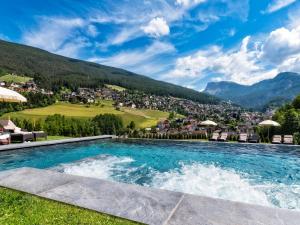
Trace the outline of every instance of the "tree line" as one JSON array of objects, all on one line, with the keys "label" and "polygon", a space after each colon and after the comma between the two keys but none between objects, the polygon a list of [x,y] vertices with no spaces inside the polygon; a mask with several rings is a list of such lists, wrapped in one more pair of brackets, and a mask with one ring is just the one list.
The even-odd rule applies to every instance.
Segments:
[{"label": "tree line", "polygon": [[296,141],[299,145],[300,141],[300,95],[299,95],[290,103],[285,105],[278,109],[273,117],[273,119],[280,123],[282,125],[281,126],[277,128],[272,128],[273,132],[278,132],[283,135],[294,135],[295,142]]},{"label": "tree line", "polygon": [[288,103],[277,109],[275,113],[272,118],[274,120],[278,122],[281,126],[277,127],[262,127],[256,126],[255,131],[260,137],[262,142],[268,142],[272,141],[270,140],[273,135],[293,135],[294,137],[294,143],[296,144],[300,144],[300,95],[299,95],[290,103]]},{"label": "tree line", "polygon": [[100,135],[104,134],[111,135],[119,135],[125,133],[127,128],[124,128],[122,118],[113,114],[107,114],[99,115],[90,119],[85,119],[71,118],[61,115],[57,114],[48,116],[43,121],[42,119],[36,120],[28,119],[12,118],[12,120],[17,126],[22,128],[28,131],[37,131],[44,130],[48,135],[55,136],[82,137]]}]

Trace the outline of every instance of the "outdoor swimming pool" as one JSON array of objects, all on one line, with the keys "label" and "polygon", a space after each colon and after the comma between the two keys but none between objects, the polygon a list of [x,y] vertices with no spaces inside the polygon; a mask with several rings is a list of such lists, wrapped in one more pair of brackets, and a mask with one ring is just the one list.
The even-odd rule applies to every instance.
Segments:
[{"label": "outdoor swimming pool", "polygon": [[213,143],[158,141],[130,140],[121,141],[117,140],[94,141],[52,146],[24,150],[0,152],[0,170],[4,170],[21,167],[46,168],[70,174],[92,177],[135,184],[176,191],[248,203],[300,210],[300,147],[294,146],[259,145],[245,144]]}]

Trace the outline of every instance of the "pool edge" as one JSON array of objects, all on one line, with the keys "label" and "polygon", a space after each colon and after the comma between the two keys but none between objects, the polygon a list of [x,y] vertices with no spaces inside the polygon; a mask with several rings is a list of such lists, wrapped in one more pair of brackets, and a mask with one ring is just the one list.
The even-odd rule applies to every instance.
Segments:
[{"label": "pool edge", "polygon": [[9,151],[21,149],[31,148],[38,147],[55,145],[71,143],[81,142],[98,140],[105,139],[115,139],[118,137],[114,135],[99,135],[101,136],[82,137],[78,138],[74,138],[59,140],[48,141],[34,142],[29,142],[25,143],[15,144],[4,145],[0,146],[0,152],[3,151]]}]

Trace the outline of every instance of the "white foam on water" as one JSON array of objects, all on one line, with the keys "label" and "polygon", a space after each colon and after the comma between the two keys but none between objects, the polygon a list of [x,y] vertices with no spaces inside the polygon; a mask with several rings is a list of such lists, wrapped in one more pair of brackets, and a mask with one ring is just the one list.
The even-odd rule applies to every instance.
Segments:
[{"label": "white foam on water", "polygon": [[119,157],[107,155],[101,155],[95,158],[89,158],[78,161],[73,163],[63,164],[55,168],[54,169],[67,174],[82,176],[95,178],[102,179],[112,180],[112,176],[116,170],[120,170],[120,171],[124,170],[124,165],[125,165],[134,161],[132,158],[128,157]]},{"label": "white foam on water", "polygon": [[194,163],[196,164],[186,165],[182,164],[181,168],[162,173],[157,172],[153,178],[153,182],[150,186],[163,189],[188,193],[191,194],[200,195],[228,200],[260,205],[294,209],[300,209],[300,204],[299,200],[300,192],[300,186],[298,185],[293,186],[273,184],[256,184],[251,180],[233,170],[228,170],[212,165],[204,165]]},{"label": "white foam on water", "polygon": [[181,164],[180,168],[174,169],[163,173],[148,167],[148,174],[138,174],[148,165],[143,165],[139,167],[133,167],[128,165],[135,160],[129,157],[120,157],[109,155],[101,155],[97,157],[84,159],[80,161],[61,165],[52,169],[69,174],[108,180],[123,181],[130,183],[135,183],[140,177],[147,176],[150,178],[150,183],[144,185],[156,188],[182,192],[192,194],[234,201],[260,205],[284,208],[300,210],[300,185],[290,185],[264,182],[254,178],[249,179],[249,175],[239,173],[232,169],[226,169],[213,165],[206,165],[197,163],[191,164]]},{"label": "white foam on water", "polygon": [[267,184],[257,186],[257,188],[264,192],[268,197],[270,202],[274,205],[281,208],[291,209],[300,210],[300,186],[299,184],[295,185],[275,184],[271,183],[267,183]]}]

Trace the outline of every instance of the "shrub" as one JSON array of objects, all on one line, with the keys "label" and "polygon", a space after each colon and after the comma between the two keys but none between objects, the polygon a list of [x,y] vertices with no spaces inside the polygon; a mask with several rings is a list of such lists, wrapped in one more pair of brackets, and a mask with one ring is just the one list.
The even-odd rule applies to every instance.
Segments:
[{"label": "shrub", "polygon": [[293,136],[294,142],[294,143],[299,145],[300,143],[300,132],[296,132],[296,134],[295,132]]}]

